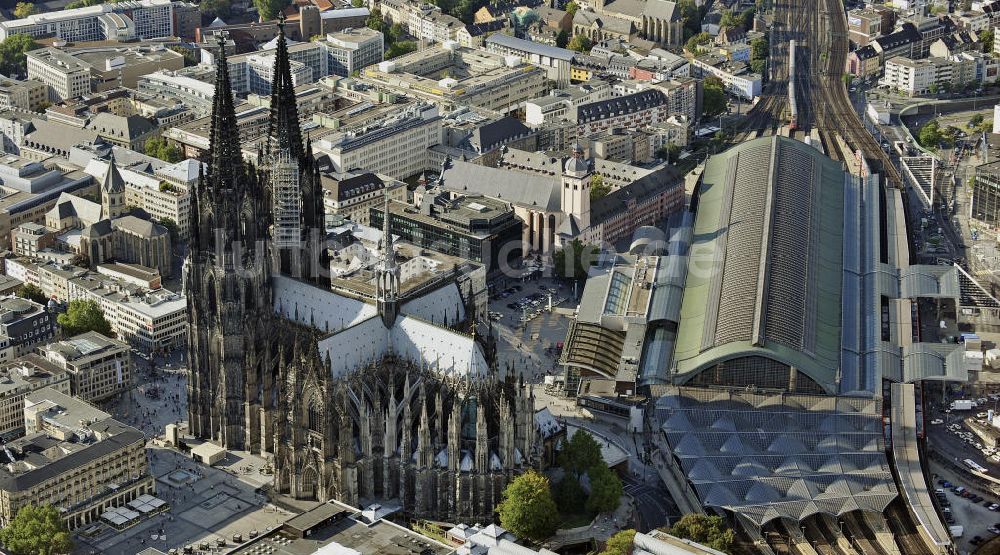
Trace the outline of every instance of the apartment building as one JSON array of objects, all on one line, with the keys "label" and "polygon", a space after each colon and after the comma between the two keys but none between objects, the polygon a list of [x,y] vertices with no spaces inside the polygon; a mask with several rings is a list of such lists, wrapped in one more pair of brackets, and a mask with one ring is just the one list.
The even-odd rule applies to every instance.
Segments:
[{"label": "apartment building", "polygon": [[66,395],[71,393],[69,374],[64,370],[52,364],[37,354],[31,353],[11,361],[0,363],[0,440],[9,441],[24,434],[24,399],[26,395],[44,387],[51,387]]},{"label": "apartment building", "polygon": [[343,218],[364,225],[369,225],[369,208],[382,205],[387,188],[390,199],[401,202],[406,202],[407,190],[404,183],[386,176],[381,176],[368,172],[363,173],[333,174],[321,174],[321,180],[323,189],[325,212],[327,216]]},{"label": "apartment building", "polygon": [[36,345],[51,340],[55,334],[56,328],[55,317],[45,307],[28,299],[11,296],[0,299],[0,363],[10,361],[27,353]]},{"label": "apartment building", "polygon": [[71,530],[96,522],[107,509],[124,505],[141,495],[155,493],[155,479],[151,476],[145,449],[145,437],[141,432],[114,419],[107,413],[51,387],[44,387],[25,395],[23,417],[26,434],[22,438],[6,443],[4,453],[13,460],[0,468],[0,526],[8,526],[22,506],[48,504],[57,508]]},{"label": "apartment building", "polygon": [[880,37],[883,33],[882,26],[883,18],[881,13],[870,9],[855,9],[849,11],[847,15],[849,36],[850,41],[859,47],[865,46],[875,38]]},{"label": "apartment building", "polygon": [[892,58],[886,62],[883,77],[879,80],[880,85],[910,96],[919,96],[947,90],[953,87],[957,88],[977,81],[977,76],[980,72],[977,67],[977,56],[957,55],[949,58],[930,58],[917,60],[901,57]]},{"label": "apartment building", "polygon": [[660,90],[651,88],[637,93],[583,105],[576,107],[575,116],[578,137],[588,137],[604,133],[616,128],[638,129],[644,126],[655,124],[666,117],[666,97]]},{"label": "apartment building", "polygon": [[66,340],[47,344],[39,348],[39,354],[61,371],[69,375],[71,394],[79,399],[92,403],[104,400],[112,396],[126,391],[131,388],[134,382],[129,345],[92,331],[78,335]]},{"label": "apartment building", "polygon": [[174,36],[174,3],[170,0],[126,0],[121,2],[108,3],[87,7],[43,12],[23,18],[0,22],[0,41],[14,34],[26,34],[35,38],[54,37],[70,42],[111,41],[126,41]]},{"label": "apartment building", "polygon": [[44,225],[39,224],[32,222],[24,222],[12,231],[11,236],[11,241],[15,255],[33,257],[37,256],[40,251],[50,246],[54,243],[54,237]]},{"label": "apartment building", "polygon": [[545,96],[529,100],[525,104],[525,123],[534,127],[539,127],[552,123],[568,119],[575,106],[610,99],[612,95],[611,86],[605,81],[595,79],[582,84],[561,89],[555,89]]}]

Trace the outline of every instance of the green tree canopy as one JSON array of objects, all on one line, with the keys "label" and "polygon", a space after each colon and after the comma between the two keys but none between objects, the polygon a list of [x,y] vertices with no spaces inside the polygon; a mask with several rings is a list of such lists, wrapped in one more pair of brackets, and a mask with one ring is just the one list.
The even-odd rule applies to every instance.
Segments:
[{"label": "green tree canopy", "polygon": [[579,10],[579,6],[576,2],[570,1],[565,6],[565,11],[572,16]]},{"label": "green tree canopy", "polygon": [[385,55],[385,59],[390,59],[404,55],[413,52],[417,50],[417,43],[413,41],[400,41],[391,45]]},{"label": "green tree canopy", "polygon": [[691,540],[722,552],[729,552],[734,540],[734,533],[725,523],[721,516],[710,516],[698,513],[686,514],[666,532],[675,536]]},{"label": "green tree canopy", "polygon": [[690,37],[685,44],[684,48],[689,52],[694,53],[698,52],[698,47],[704,45],[711,43],[712,39],[711,35],[706,32],[700,32]]},{"label": "green tree canopy", "polygon": [[609,469],[602,461],[590,467],[587,472],[590,480],[590,494],[587,499],[586,504],[587,509],[594,513],[601,513],[614,511],[618,508],[620,499],[623,493],[623,484],[616,474]]},{"label": "green tree canopy", "polygon": [[592,46],[592,43],[590,39],[584,35],[579,34],[572,37],[567,44],[568,49],[584,53],[589,52]]},{"label": "green tree canopy", "polygon": [[636,530],[632,529],[626,529],[619,532],[609,538],[603,551],[598,555],[631,555]]},{"label": "green tree canopy", "polygon": [[681,17],[684,22],[685,35],[693,35],[701,32],[701,22],[702,16],[701,11],[694,0],[679,0],[676,4],[676,8],[680,11]]},{"label": "green tree canopy", "polygon": [[757,37],[752,40],[750,44],[751,50],[751,60],[758,59],[767,59],[769,55],[769,43],[767,39],[763,37]]},{"label": "green tree canopy", "polygon": [[74,0],[66,5],[64,9],[74,9],[82,7],[87,7],[101,4],[103,0]]},{"label": "green tree canopy", "polygon": [[24,18],[34,14],[39,13],[39,9],[33,3],[27,2],[18,2],[16,5],[13,13],[16,18]]},{"label": "green tree canopy", "polygon": [[931,120],[919,129],[917,139],[922,146],[929,148],[938,148],[944,137],[937,120]]},{"label": "green tree canopy", "polygon": [[596,262],[599,250],[596,246],[583,244],[580,240],[575,239],[553,254],[553,261],[557,275],[569,279],[586,279],[589,267]]},{"label": "green tree canopy", "polygon": [[519,537],[528,539],[535,542],[540,542],[551,536],[558,526],[558,514],[556,505],[552,497],[548,478],[530,469],[509,483],[505,489],[496,510],[499,516],[501,525]]},{"label": "green tree canopy", "polygon": [[708,117],[712,117],[722,113],[726,109],[727,101],[723,83],[719,78],[712,76],[705,78],[703,82],[703,116]]},{"label": "green tree canopy", "polygon": [[392,43],[398,42],[402,40],[407,36],[401,24],[395,23],[389,27],[388,32],[388,37]]},{"label": "green tree canopy", "polygon": [[975,129],[981,124],[982,124],[985,118],[982,114],[975,114],[969,121],[967,125],[968,129]]},{"label": "green tree canopy", "polygon": [[595,466],[603,466],[603,459],[600,446],[590,433],[584,430],[580,429],[565,443],[558,456],[558,462],[565,471],[579,477]]},{"label": "green tree canopy", "polygon": [[230,15],[231,11],[231,4],[230,0],[202,0],[199,6],[200,13],[212,18],[219,17],[224,19]]},{"label": "green tree canopy", "polygon": [[161,137],[154,137],[147,140],[144,146],[145,154],[165,161],[171,163],[175,163],[183,160],[183,151],[178,147],[171,144],[165,139]]},{"label": "green tree canopy", "polygon": [[73,548],[73,543],[69,532],[65,523],[56,509],[50,505],[38,506],[28,505],[19,510],[9,526],[0,530],[0,542],[15,555],[52,555],[70,553]]},{"label": "green tree canopy", "polygon": [[26,71],[26,52],[40,47],[29,35],[23,34],[16,34],[8,37],[0,43],[0,72],[6,75],[19,74],[24,74]]},{"label": "green tree canopy", "polygon": [[559,31],[556,37],[556,46],[560,48],[565,48],[569,41],[569,35],[565,29]]},{"label": "green tree canopy", "polygon": [[982,51],[988,53],[993,51],[994,41],[994,32],[991,28],[987,28],[980,31],[978,35],[979,40],[982,48]]},{"label": "green tree canopy", "polygon": [[40,287],[34,284],[26,283],[18,288],[16,292],[17,296],[28,299],[43,305],[47,304],[48,298]]},{"label": "green tree canopy", "polygon": [[385,33],[385,27],[386,25],[379,8],[373,8],[370,12],[370,14],[366,22],[367,27],[371,28],[371,29]]},{"label": "green tree canopy", "polygon": [[351,3],[352,7],[358,8],[363,7],[365,3],[364,0],[351,0]]},{"label": "green tree canopy", "polygon": [[289,4],[289,0],[253,0],[253,4],[257,8],[261,21],[268,21],[276,18],[281,11]]},{"label": "green tree canopy", "polygon": [[591,201],[594,201],[604,197],[611,192],[611,186],[606,183],[601,175],[593,175],[591,179],[590,196]]},{"label": "green tree canopy", "polygon": [[555,500],[560,512],[567,513],[572,513],[579,512],[581,507],[584,505],[587,495],[577,478],[573,475],[569,473],[565,473],[563,478],[556,485],[554,493]]},{"label": "green tree canopy", "polygon": [[106,319],[102,310],[95,300],[77,300],[70,301],[67,312],[58,315],[57,321],[66,337],[71,337],[90,331],[95,331],[109,337],[113,336],[110,324]]}]

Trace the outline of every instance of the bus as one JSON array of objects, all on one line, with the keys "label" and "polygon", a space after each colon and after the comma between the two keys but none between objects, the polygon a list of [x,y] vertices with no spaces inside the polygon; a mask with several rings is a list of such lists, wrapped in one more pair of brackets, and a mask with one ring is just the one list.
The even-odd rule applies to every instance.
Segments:
[{"label": "bus", "polygon": [[975,471],[981,473],[988,473],[988,469],[978,464],[970,459],[966,459],[963,461],[966,466]]}]

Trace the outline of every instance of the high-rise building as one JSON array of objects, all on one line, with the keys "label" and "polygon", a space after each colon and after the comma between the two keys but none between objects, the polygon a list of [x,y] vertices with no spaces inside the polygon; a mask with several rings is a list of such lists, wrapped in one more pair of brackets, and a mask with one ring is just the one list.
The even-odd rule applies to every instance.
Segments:
[{"label": "high-rise building", "polygon": [[124,41],[174,36],[174,3],[170,0],[128,0],[122,2],[101,4],[87,7],[38,13],[24,18],[0,22],[0,41],[14,34],[26,34],[34,38],[53,37],[72,42],[105,41]]}]

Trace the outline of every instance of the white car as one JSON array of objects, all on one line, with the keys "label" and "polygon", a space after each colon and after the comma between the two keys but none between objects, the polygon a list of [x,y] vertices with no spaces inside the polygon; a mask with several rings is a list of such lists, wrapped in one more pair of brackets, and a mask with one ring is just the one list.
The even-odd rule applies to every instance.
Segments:
[{"label": "white car", "polygon": [[944,421],[941,419],[934,419],[930,421],[931,426],[932,425],[938,425],[943,423]]}]

